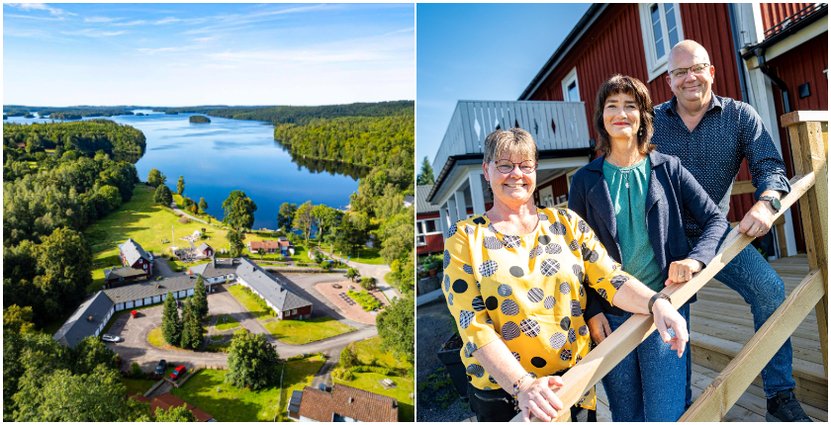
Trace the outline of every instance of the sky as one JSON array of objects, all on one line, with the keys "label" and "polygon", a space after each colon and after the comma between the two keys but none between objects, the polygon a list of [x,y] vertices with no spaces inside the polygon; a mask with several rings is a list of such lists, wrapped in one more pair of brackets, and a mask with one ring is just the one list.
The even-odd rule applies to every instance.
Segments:
[{"label": "sky", "polygon": [[417,165],[419,169],[425,155],[432,164],[458,100],[516,100],[589,7],[589,4],[418,4],[417,9]]},{"label": "sky", "polygon": [[415,99],[414,5],[408,4],[40,4],[3,4],[3,103],[44,106],[103,105],[184,106],[214,104],[239,105],[314,105]]}]

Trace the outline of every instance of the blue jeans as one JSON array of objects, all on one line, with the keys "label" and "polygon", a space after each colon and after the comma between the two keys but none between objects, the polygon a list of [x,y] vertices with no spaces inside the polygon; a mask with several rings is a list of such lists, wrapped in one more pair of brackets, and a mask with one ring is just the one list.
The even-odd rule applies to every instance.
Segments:
[{"label": "blue jeans", "polygon": [[[759,329],[783,302],[785,298],[784,282],[770,265],[756,250],[752,245],[748,245],[726,266],[715,277],[730,288],[738,292],[751,307],[755,331]],[[763,386],[767,398],[771,398],[779,392],[795,388],[795,382],[792,375],[792,346],[789,338],[776,353],[762,371]],[[691,363],[688,361],[687,381],[691,383]],[[686,404],[691,405],[691,392],[686,396]]]},{"label": "blue jeans", "polygon": [[[685,351],[682,358],[678,358],[677,353],[670,349],[669,344],[663,342],[656,330],[608,374],[602,380],[604,388],[608,397],[613,421],[638,422],[650,421],[673,422],[678,420],[685,410],[685,400],[687,384],[686,375],[686,360],[689,356],[689,346]],[[632,315],[630,312],[620,316],[608,314],[607,318],[613,332]],[[689,318],[689,303],[679,308],[679,312],[687,321]]]}]

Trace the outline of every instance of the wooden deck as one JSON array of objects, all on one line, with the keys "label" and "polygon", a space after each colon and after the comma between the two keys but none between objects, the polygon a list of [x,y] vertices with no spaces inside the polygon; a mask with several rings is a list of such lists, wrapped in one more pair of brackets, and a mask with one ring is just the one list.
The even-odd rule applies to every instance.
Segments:
[{"label": "wooden deck", "polygon": [[[692,305],[691,328],[691,347],[694,361],[692,381],[693,398],[698,397],[752,336],[754,332],[750,308],[738,294],[714,279],[699,292],[698,301]],[[815,315],[813,311],[792,335],[794,354],[794,376],[797,383],[796,394],[808,414],[817,421],[828,422],[827,407],[827,377],[823,368]],[[728,413],[725,421],[744,422],[765,422],[766,401],[761,385],[761,378],[757,377],[755,381]],[[789,294],[809,271],[805,254],[776,260],[771,263],[783,279]],[[601,385],[598,385],[598,421],[611,421],[607,399]]]}]

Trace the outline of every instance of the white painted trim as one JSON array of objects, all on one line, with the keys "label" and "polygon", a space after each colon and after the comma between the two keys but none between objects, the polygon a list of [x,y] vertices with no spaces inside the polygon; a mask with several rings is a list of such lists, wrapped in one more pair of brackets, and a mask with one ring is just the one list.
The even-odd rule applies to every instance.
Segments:
[{"label": "white painted trim", "polygon": [[[768,62],[792,50],[802,44],[828,31],[828,17],[827,15],[808,26],[769,47],[765,51],[765,57]],[[758,68],[758,62],[755,56],[754,56],[745,61],[749,69],[753,69]]]},{"label": "white painted trim", "polygon": [[[639,3],[639,14],[641,26],[641,32],[646,60],[646,66],[648,73],[648,81],[651,81],[667,72],[665,68],[670,49],[673,47],[668,40],[669,35],[666,25],[665,13],[663,8],[666,3]],[[663,36],[665,52],[663,56],[657,58],[657,53],[655,49],[654,35],[652,29],[649,7],[654,4],[657,4],[661,9],[661,27],[664,37]],[[684,35],[679,6],[677,3],[672,3],[678,34],[678,40],[684,40]]]},{"label": "white painted trim", "polygon": [[[581,101],[580,97],[579,84],[576,68],[575,66],[566,76],[561,82],[561,84],[563,95],[563,100],[570,102],[579,102]],[[577,99],[571,99],[567,97],[568,93],[568,87],[573,81],[577,92]]]}]

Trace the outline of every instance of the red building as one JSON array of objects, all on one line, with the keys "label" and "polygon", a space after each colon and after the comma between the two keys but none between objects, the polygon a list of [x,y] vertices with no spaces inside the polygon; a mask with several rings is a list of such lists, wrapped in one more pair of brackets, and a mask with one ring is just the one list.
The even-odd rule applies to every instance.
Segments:
[{"label": "red building", "polygon": [[419,185],[417,186],[416,235],[416,247],[418,256],[435,254],[443,252],[443,241],[441,227],[439,223],[440,216],[439,211],[439,207],[432,205],[427,202],[427,198],[433,185]]}]

